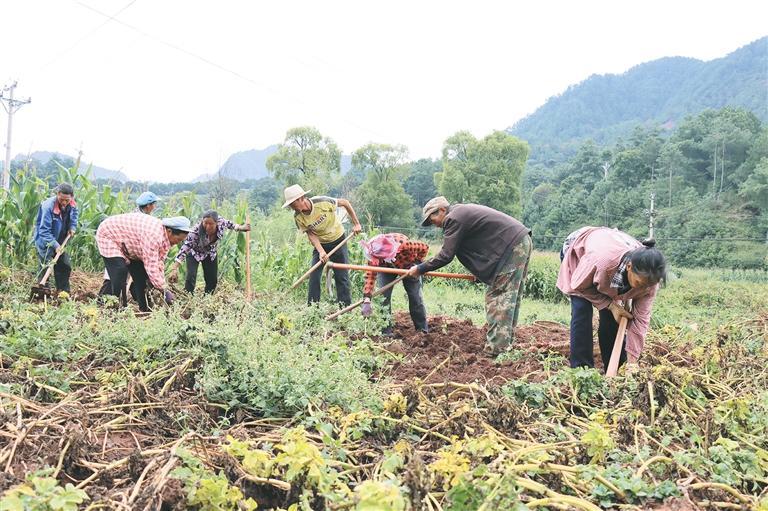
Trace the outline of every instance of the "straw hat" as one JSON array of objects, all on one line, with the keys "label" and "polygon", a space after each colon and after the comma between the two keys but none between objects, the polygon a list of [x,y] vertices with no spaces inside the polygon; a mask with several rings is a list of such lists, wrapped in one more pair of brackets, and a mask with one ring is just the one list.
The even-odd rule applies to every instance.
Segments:
[{"label": "straw hat", "polygon": [[310,190],[305,191],[300,184],[296,184],[288,187],[284,189],[284,195],[285,201],[282,207],[284,208],[288,207],[291,203],[300,198],[308,194]]}]

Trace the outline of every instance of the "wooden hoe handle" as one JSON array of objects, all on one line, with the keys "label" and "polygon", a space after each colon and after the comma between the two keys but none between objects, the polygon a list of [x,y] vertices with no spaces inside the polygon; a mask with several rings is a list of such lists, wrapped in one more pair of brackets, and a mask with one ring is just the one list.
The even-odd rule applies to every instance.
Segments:
[{"label": "wooden hoe handle", "polygon": [[[304,274],[298,279],[294,282],[290,289],[292,290],[299,286],[305,279],[324,263],[322,259],[314,265]],[[332,255],[349,241],[356,234],[353,232],[348,236],[340,243],[329,252],[327,254],[329,258]]]}]

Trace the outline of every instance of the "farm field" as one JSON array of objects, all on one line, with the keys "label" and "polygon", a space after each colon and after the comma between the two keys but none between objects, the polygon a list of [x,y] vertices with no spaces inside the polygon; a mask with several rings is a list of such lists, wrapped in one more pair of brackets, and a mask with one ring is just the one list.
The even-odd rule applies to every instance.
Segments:
[{"label": "farm field", "polygon": [[765,273],[682,269],[660,294],[639,374],[605,380],[597,370],[567,369],[569,307],[547,287],[555,256],[540,254],[533,259],[530,284],[533,297],[524,301],[516,346],[493,360],[482,353],[482,291],[474,286],[427,282],[424,292],[432,323],[429,335],[413,332],[399,287],[394,294],[396,324],[393,338],[377,336],[382,318],[364,319],[352,312],[331,323],[323,319],[332,306],[306,308],[303,292],[264,291],[251,304],[227,281],[214,296],[178,302],[141,319],[132,311],[97,305],[86,288],[100,282],[99,274],[75,273],[71,298],[43,304],[27,300],[31,278],[26,272],[0,268],[0,415],[0,509],[348,509],[352,510],[637,509],[768,509],[768,287]]},{"label": "farm field", "polygon": [[[11,1],[3,3],[6,81],[0,83],[0,123],[5,150],[0,167],[0,511],[768,511],[768,41],[759,2],[698,7],[569,4],[396,5],[263,2]],[[625,339],[627,366],[616,369]],[[609,364],[611,337],[620,339]]]}]

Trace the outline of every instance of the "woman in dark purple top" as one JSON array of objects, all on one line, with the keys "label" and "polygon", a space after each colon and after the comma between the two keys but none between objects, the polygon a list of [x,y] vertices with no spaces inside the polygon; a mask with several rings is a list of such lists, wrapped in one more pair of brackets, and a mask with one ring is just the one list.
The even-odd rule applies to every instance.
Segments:
[{"label": "woman in dark purple top", "polygon": [[215,210],[208,210],[203,214],[199,223],[193,227],[175,259],[169,278],[172,282],[178,279],[178,268],[186,257],[187,269],[185,284],[185,289],[192,294],[196,284],[198,266],[202,264],[205,283],[205,293],[212,293],[217,285],[217,273],[218,269],[217,254],[217,244],[224,234],[224,230],[231,229],[237,231],[250,231],[250,224],[239,225],[219,216]]}]

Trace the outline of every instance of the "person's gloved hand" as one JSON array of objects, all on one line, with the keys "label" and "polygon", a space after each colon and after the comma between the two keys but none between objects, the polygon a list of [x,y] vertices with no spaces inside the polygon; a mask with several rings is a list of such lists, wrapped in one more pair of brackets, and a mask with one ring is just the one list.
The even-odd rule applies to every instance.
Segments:
[{"label": "person's gloved hand", "polygon": [[366,299],[363,304],[361,310],[362,316],[367,318],[371,316],[372,312],[372,305],[370,299]]},{"label": "person's gloved hand", "polygon": [[165,290],[164,295],[165,302],[169,305],[173,304],[174,298],[175,298],[173,293],[169,290]]}]

